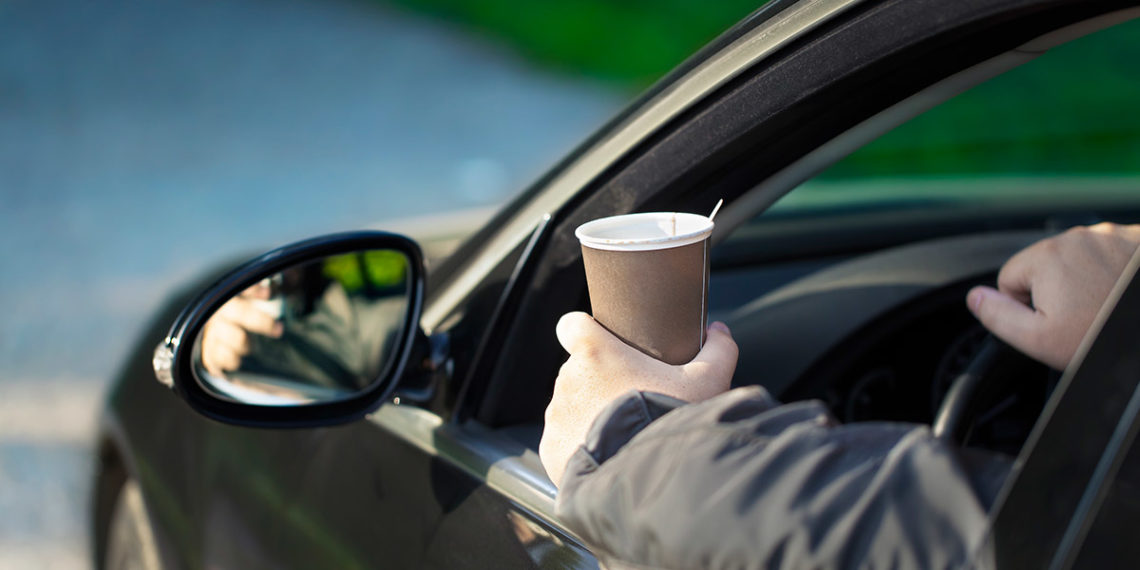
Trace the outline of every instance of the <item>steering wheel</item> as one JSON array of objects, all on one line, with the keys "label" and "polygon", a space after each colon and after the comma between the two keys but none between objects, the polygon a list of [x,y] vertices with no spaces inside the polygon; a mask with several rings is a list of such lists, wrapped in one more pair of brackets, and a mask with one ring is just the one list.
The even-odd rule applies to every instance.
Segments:
[{"label": "steering wheel", "polygon": [[[941,403],[933,421],[932,430],[935,436],[962,445],[966,444],[976,423],[983,420],[980,415],[986,404],[994,399],[994,395],[1010,388],[1010,384],[1024,378],[1024,374],[1019,374],[1019,370],[1028,358],[991,334],[987,333],[979,348],[965,369],[952,383]],[[1051,391],[1052,386],[1048,386],[1046,391]]]},{"label": "steering wheel", "polygon": [[953,381],[936,414],[932,426],[933,434],[937,437],[951,440],[960,444],[964,442],[966,434],[967,414],[973,407],[982,379],[988,375],[999,348],[999,341],[991,334],[987,334],[976,354],[963,372]]}]

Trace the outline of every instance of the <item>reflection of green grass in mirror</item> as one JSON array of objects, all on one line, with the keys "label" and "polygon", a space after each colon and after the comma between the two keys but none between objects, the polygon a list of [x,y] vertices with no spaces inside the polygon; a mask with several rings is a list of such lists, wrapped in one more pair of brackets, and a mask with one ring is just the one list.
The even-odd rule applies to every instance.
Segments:
[{"label": "reflection of green grass in mirror", "polygon": [[408,269],[408,260],[404,254],[395,250],[374,250],[361,253],[351,253],[327,257],[322,268],[323,275],[340,283],[346,292],[353,293],[362,290],[366,283],[375,289],[385,289],[400,286],[405,283]]},{"label": "reflection of green grass in mirror", "polygon": [[354,292],[363,288],[364,278],[356,254],[350,253],[330,257],[325,260],[322,271],[323,275],[340,283],[346,292]]},{"label": "reflection of green grass in mirror", "polygon": [[1140,78],[1140,20],[1135,20],[1058,47],[1038,59],[972,89],[892,131],[827,170],[821,177],[831,179],[914,176],[1031,175],[1131,174],[1140,172]]},{"label": "reflection of green grass in mirror", "polygon": [[365,271],[371,283],[378,287],[395,287],[405,283],[408,269],[408,260],[404,254],[393,250],[375,250],[365,252],[363,260]]}]

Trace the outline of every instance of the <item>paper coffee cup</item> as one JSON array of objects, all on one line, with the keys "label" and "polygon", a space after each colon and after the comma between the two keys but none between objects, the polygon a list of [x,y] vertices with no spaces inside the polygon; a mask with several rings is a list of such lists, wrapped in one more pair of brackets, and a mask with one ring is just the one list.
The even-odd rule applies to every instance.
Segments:
[{"label": "paper coffee cup", "polygon": [[632,214],[598,219],[579,226],[574,233],[581,243],[589,293],[594,318],[626,343],[655,358],[674,365],[689,362],[699,352],[705,339],[709,272],[709,240],[714,224],[708,217],[696,214],[663,212]]}]

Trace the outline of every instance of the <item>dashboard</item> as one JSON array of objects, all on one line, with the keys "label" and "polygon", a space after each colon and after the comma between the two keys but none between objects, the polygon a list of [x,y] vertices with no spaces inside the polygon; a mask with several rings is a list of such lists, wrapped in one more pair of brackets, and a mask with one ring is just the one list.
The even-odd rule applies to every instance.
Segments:
[{"label": "dashboard", "polygon": [[[931,239],[841,259],[713,272],[710,284],[710,318],[727,322],[741,350],[733,385],[761,384],[782,401],[817,399],[824,401],[840,421],[901,421],[930,424],[953,381],[967,369],[987,334],[965,307],[965,294],[974,284],[993,283],[1001,264],[1020,249],[1050,234],[1043,230],[1014,230],[976,233]],[[967,444],[1016,455],[1060,375],[1008,348],[986,376],[987,389],[974,412]],[[731,308],[724,300],[745,297],[750,283],[760,289],[752,300]]]}]

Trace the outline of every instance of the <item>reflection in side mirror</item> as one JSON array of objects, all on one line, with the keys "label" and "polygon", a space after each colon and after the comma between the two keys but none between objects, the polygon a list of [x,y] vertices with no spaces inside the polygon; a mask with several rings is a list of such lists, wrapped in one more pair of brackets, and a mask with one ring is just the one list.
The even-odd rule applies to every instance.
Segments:
[{"label": "reflection in side mirror", "polygon": [[263,406],[291,406],[338,401],[359,395],[381,381],[398,356],[396,348],[405,331],[413,285],[410,260],[404,252],[393,249],[375,249],[328,255],[296,264],[266,276],[222,303],[206,320],[193,345],[191,362],[200,386],[210,395],[238,403]]}]

